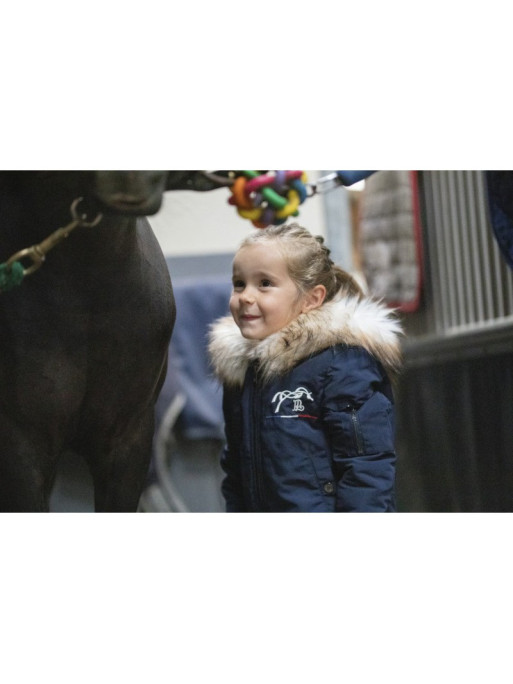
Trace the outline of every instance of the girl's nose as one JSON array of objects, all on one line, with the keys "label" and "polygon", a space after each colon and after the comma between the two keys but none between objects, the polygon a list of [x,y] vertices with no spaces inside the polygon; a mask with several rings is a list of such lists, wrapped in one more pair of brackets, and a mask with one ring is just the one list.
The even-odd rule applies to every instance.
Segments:
[{"label": "girl's nose", "polygon": [[254,301],[254,294],[250,288],[245,288],[243,292],[241,294],[241,298],[244,302],[249,303],[255,302]]}]

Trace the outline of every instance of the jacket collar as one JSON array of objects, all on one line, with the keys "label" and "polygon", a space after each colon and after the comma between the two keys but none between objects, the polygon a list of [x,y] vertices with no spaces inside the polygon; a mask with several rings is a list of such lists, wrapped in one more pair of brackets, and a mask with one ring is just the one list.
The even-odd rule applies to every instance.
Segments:
[{"label": "jacket collar", "polygon": [[368,298],[347,297],[326,303],[319,308],[301,315],[285,328],[262,340],[249,340],[243,337],[231,316],[222,317],[211,326],[209,338],[209,353],[215,375],[224,384],[231,386],[242,386],[249,364],[257,362],[260,376],[264,382],[290,371],[298,362],[327,348],[339,344],[362,347],[380,361],[388,372],[393,373],[399,369],[401,357],[400,343],[401,327],[393,311],[382,304]]}]

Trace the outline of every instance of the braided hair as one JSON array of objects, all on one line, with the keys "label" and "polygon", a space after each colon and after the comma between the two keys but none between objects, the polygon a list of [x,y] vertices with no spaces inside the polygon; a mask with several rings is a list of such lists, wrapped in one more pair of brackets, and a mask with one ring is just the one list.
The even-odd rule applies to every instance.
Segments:
[{"label": "braided hair", "polygon": [[330,258],[330,250],[325,246],[323,237],[315,236],[297,223],[290,223],[276,226],[270,226],[265,229],[261,229],[244,239],[240,247],[248,246],[265,242],[275,244],[285,260],[290,277],[295,283],[300,293],[305,294],[318,284],[323,285],[326,289],[326,296],[324,301],[329,301],[338,296],[355,296],[359,298],[363,296],[362,290],[351,275],[336,265]]}]

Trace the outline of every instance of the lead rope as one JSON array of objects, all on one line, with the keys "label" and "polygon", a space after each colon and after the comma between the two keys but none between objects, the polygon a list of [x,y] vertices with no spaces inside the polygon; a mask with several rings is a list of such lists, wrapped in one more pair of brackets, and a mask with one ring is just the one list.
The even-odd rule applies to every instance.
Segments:
[{"label": "lead rope", "polygon": [[[92,222],[87,222],[87,214],[77,215],[78,204],[84,199],[80,197],[74,200],[69,208],[73,220],[67,225],[56,230],[40,243],[21,250],[12,255],[8,260],[0,265],[0,293],[11,290],[20,285],[26,275],[30,275],[40,268],[46,258],[46,254],[70,234],[77,226],[88,227],[96,226],[104,216],[100,212]],[[24,267],[21,261],[24,257],[31,259],[32,265],[27,268]]]}]

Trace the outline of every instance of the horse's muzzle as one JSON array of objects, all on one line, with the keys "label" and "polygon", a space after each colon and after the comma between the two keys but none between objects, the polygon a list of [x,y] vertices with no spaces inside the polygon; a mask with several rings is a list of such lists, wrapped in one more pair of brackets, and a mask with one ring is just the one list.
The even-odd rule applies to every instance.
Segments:
[{"label": "horse's muzzle", "polygon": [[163,171],[95,171],[94,195],[106,213],[115,213],[146,216],[157,213],[161,206],[164,192],[166,188],[167,172]]}]

